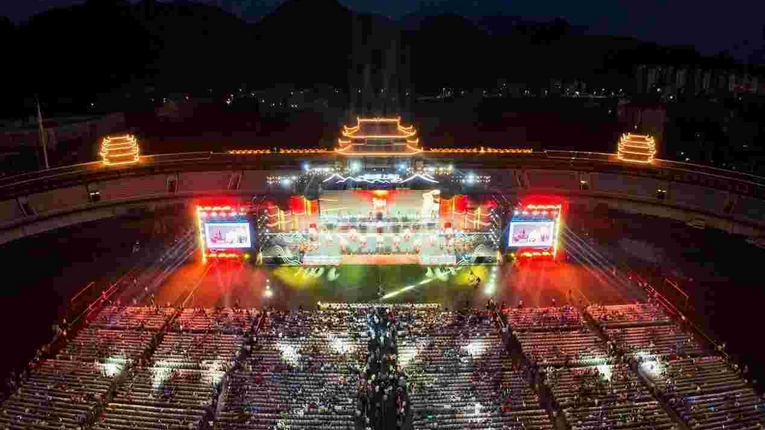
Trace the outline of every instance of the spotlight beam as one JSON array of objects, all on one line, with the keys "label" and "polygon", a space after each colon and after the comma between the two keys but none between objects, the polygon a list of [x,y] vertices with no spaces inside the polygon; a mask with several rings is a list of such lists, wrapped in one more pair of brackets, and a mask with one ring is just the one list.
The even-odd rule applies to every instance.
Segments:
[{"label": "spotlight beam", "polygon": [[[150,288],[154,288],[158,286],[166,279],[197,250],[197,245],[195,240],[188,240],[185,244],[186,246],[182,249],[176,250],[179,252],[184,252],[175,261],[171,261],[169,265],[165,267],[158,277],[154,279]],[[173,256],[179,255],[176,252]]]},{"label": "spotlight beam", "polygon": [[434,277],[429,279],[426,279],[416,284],[404,287],[396,291],[387,294],[382,297],[381,300],[386,300],[413,289],[421,285],[428,284],[438,278]]},{"label": "spotlight beam", "polygon": [[566,245],[571,256],[576,258],[580,264],[584,264],[586,262],[588,267],[592,270],[601,273],[603,277],[610,280],[614,276],[606,269],[608,266],[599,260],[595,256],[579,243],[567,236],[567,239]]},{"label": "spotlight beam", "polygon": [[[569,238],[575,241],[578,246],[598,261],[601,267],[610,268],[615,266],[615,263],[609,260],[585,241],[577,236],[576,234],[569,229],[566,230]],[[626,287],[626,289],[630,290],[630,284],[626,278],[626,277],[620,274],[614,275],[610,270],[606,270],[610,278],[612,278],[622,286]]]},{"label": "spotlight beam", "polygon": [[596,250],[570,230],[567,228],[562,236],[566,239],[566,245],[569,250],[569,254],[580,264],[585,265],[583,259],[588,263],[588,271],[597,272],[601,275],[596,277],[603,282],[609,283],[619,287],[617,290],[621,296],[622,291],[626,292],[626,297],[634,300],[640,297],[634,293],[629,283],[623,275],[614,275],[608,268],[613,267],[613,263],[609,261]]},{"label": "spotlight beam", "polygon": [[586,241],[581,238],[574,232],[568,227],[564,227],[563,233],[566,237],[575,242],[583,249],[603,266],[611,266],[610,262],[603,256],[591,247]]}]

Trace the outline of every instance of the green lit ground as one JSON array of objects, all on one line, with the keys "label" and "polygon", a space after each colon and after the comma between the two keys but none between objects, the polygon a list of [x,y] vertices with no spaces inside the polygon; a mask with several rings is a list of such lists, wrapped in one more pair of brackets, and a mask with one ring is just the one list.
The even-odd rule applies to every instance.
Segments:
[{"label": "green lit ground", "polygon": [[382,266],[364,265],[350,265],[336,268],[322,268],[310,269],[294,267],[284,267],[273,270],[272,278],[275,284],[291,291],[307,292],[318,301],[368,302],[377,299],[377,287],[382,286],[386,294],[383,301],[389,303],[405,303],[442,302],[446,296],[462,301],[470,300],[474,292],[474,288],[470,287],[470,272],[488,282],[493,266],[481,266],[446,269],[425,267],[417,265],[386,265]]},{"label": "green lit ground", "polygon": [[[559,304],[567,301],[570,289],[575,300],[603,303],[622,303],[636,300],[616,286],[604,284],[586,268],[568,263],[551,263],[526,267],[496,266],[478,266],[450,269],[412,265],[349,265],[337,267],[255,267],[234,263],[209,263],[205,265],[195,261],[179,269],[160,290],[158,298],[161,302],[174,301],[190,289],[194,289],[194,306],[231,306],[237,299],[244,306],[272,305],[278,308],[314,307],[318,302],[438,303],[451,308],[465,305],[466,301],[481,307],[491,296],[498,302],[516,303],[522,299],[527,306],[550,306],[554,298]],[[482,280],[480,287],[474,288],[471,284],[471,272]],[[381,284],[386,294],[383,300],[378,300],[377,289]],[[270,286],[270,295],[265,289]]]}]

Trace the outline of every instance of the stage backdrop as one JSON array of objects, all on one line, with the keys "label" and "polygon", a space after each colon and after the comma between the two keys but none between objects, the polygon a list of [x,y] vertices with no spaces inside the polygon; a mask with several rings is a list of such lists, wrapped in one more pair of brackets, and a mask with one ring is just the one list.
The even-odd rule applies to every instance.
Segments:
[{"label": "stage backdrop", "polygon": [[359,218],[414,218],[438,219],[440,204],[440,190],[349,190],[347,191],[327,191],[322,194],[319,200],[320,218],[325,222],[333,222],[340,218],[354,217]]}]

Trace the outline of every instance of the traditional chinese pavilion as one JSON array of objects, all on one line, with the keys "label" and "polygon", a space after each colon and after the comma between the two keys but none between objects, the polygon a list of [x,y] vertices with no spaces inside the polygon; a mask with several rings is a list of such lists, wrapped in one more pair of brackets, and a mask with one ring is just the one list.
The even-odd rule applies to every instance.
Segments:
[{"label": "traditional chinese pavilion", "polygon": [[656,152],[656,145],[654,139],[647,135],[640,135],[628,133],[621,136],[618,146],[618,156],[620,160],[632,162],[645,163],[652,163]]},{"label": "traditional chinese pavilion", "polygon": [[370,155],[403,156],[416,154],[422,152],[416,130],[411,126],[405,126],[401,124],[401,117],[395,118],[357,118],[357,124],[352,127],[344,126],[338,141],[337,152],[346,155]]}]

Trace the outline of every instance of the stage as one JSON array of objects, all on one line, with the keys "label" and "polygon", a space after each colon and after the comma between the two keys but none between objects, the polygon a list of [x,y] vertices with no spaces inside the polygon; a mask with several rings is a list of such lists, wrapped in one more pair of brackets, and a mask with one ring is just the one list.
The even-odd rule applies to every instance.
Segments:
[{"label": "stage", "polygon": [[437,264],[458,265],[495,262],[501,233],[501,220],[495,212],[495,204],[491,199],[479,197],[453,196],[449,199],[442,199],[440,190],[358,190],[324,191],[318,199],[309,200],[301,196],[290,197],[289,204],[276,202],[264,203],[264,214],[256,228],[258,235],[258,245],[264,264],[285,265],[406,264],[432,265]]},{"label": "stage", "polygon": [[387,265],[410,264],[432,265],[457,264],[472,264],[477,261],[487,261],[496,262],[497,252],[491,241],[490,235],[486,233],[467,233],[448,234],[433,232],[404,234],[392,233],[367,234],[349,233],[332,233],[312,234],[308,232],[276,233],[267,234],[270,245],[264,252],[264,262],[279,261],[274,264],[308,265],[339,265],[356,264]]}]

